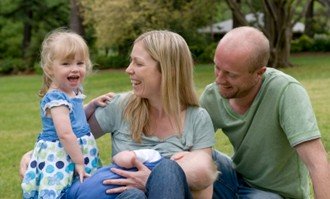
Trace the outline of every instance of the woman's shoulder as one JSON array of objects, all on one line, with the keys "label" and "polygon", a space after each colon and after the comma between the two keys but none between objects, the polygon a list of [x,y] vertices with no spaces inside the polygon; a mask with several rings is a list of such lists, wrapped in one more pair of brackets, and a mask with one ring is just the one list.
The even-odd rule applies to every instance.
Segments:
[{"label": "woman's shoulder", "polygon": [[187,109],[187,114],[194,114],[192,115],[204,114],[206,113],[207,114],[206,108],[205,110],[203,107],[197,106],[189,106]]},{"label": "woman's shoulder", "polygon": [[191,122],[194,121],[199,120],[197,121],[210,120],[210,118],[209,114],[206,110],[206,109],[203,108],[198,106],[190,106],[187,108],[186,115],[187,120]]}]

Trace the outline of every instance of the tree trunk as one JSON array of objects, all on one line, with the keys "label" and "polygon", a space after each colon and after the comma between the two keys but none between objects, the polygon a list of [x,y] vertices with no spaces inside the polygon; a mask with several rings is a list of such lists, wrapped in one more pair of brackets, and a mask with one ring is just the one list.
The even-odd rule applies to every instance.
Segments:
[{"label": "tree trunk", "polygon": [[315,37],[314,36],[313,26],[314,22],[314,0],[311,0],[307,7],[307,11],[305,17],[305,28],[304,33],[311,38]]},{"label": "tree trunk", "polygon": [[24,12],[25,17],[23,24],[23,32],[22,49],[22,54],[23,58],[26,58],[27,56],[28,49],[30,46],[32,34],[32,27],[31,23],[33,20],[33,12],[30,8],[30,6],[23,2]]},{"label": "tree trunk", "polygon": [[70,16],[70,29],[75,32],[84,37],[85,36],[85,32],[84,29],[82,16],[79,11],[79,5],[77,1],[78,0],[70,0],[70,5],[71,9]]},{"label": "tree trunk", "polygon": [[[264,17],[264,25],[261,25],[262,30],[268,38],[270,42],[271,54],[268,66],[277,68],[280,67],[288,67],[293,65],[289,61],[291,47],[292,31],[292,13],[294,9],[291,7],[294,1],[280,0],[263,0],[262,2]],[[245,18],[236,0],[226,0],[227,4],[233,13],[239,23],[243,25],[249,25]]]},{"label": "tree trunk", "polygon": [[291,5],[289,1],[283,0],[272,1],[270,0],[265,0],[264,9],[264,19],[265,25],[263,31],[270,41],[271,53],[270,59],[268,65],[270,67],[278,68],[281,67],[289,67],[293,65],[289,61],[291,46],[292,33],[291,18],[292,18],[291,13],[291,9],[290,11]]},{"label": "tree trunk", "polygon": [[241,26],[245,26],[249,24],[248,23],[243,12],[241,11],[239,3],[240,4],[241,1],[239,0],[226,0],[227,5],[228,5],[232,12],[233,28]]}]

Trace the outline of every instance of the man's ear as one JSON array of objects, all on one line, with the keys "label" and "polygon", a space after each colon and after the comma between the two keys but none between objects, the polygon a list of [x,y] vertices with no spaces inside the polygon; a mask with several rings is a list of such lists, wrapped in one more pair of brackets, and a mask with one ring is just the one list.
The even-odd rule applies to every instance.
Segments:
[{"label": "man's ear", "polygon": [[257,70],[257,74],[260,76],[262,76],[265,72],[267,68],[267,67],[264,66],[262,67],[261,68]]}]

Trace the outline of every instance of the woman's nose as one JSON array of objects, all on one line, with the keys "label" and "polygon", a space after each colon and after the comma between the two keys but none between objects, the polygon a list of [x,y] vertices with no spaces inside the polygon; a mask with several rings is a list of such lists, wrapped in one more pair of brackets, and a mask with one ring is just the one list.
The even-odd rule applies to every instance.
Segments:
[{"label": "woman's nose", "polygon": [[132,74],[133,73],[132,64],[130,63],[126,69],[125,72],[129,74]]}]

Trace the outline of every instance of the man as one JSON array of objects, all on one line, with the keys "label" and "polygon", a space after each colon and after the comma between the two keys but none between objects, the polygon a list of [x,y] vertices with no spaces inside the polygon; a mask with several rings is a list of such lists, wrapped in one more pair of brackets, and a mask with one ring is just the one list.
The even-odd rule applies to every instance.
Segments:
[{"label": "man", "polygon": [[213,198],[301,198],[308,198],[310,194],[308,172],[311,178],[314,189],[315,198],[330,199],[330,169],[326,152],[320,138],[320,134],[315,117],[307,92],[297,80],[275,69],[265,67],[270,55],[269,41],[261,31],[251,27],[240,27],[232,30],[223,37],[217,46],[214,58],[215,68],[215,82],[207,86],[200,100],[202,107],[206,108],[212,119],[215,130],[220,129],[227,135],[234,149],[234,154],[231,159],[222,153],[214,151],[213,157],[216,161],[221,174],[214,186]]}]

